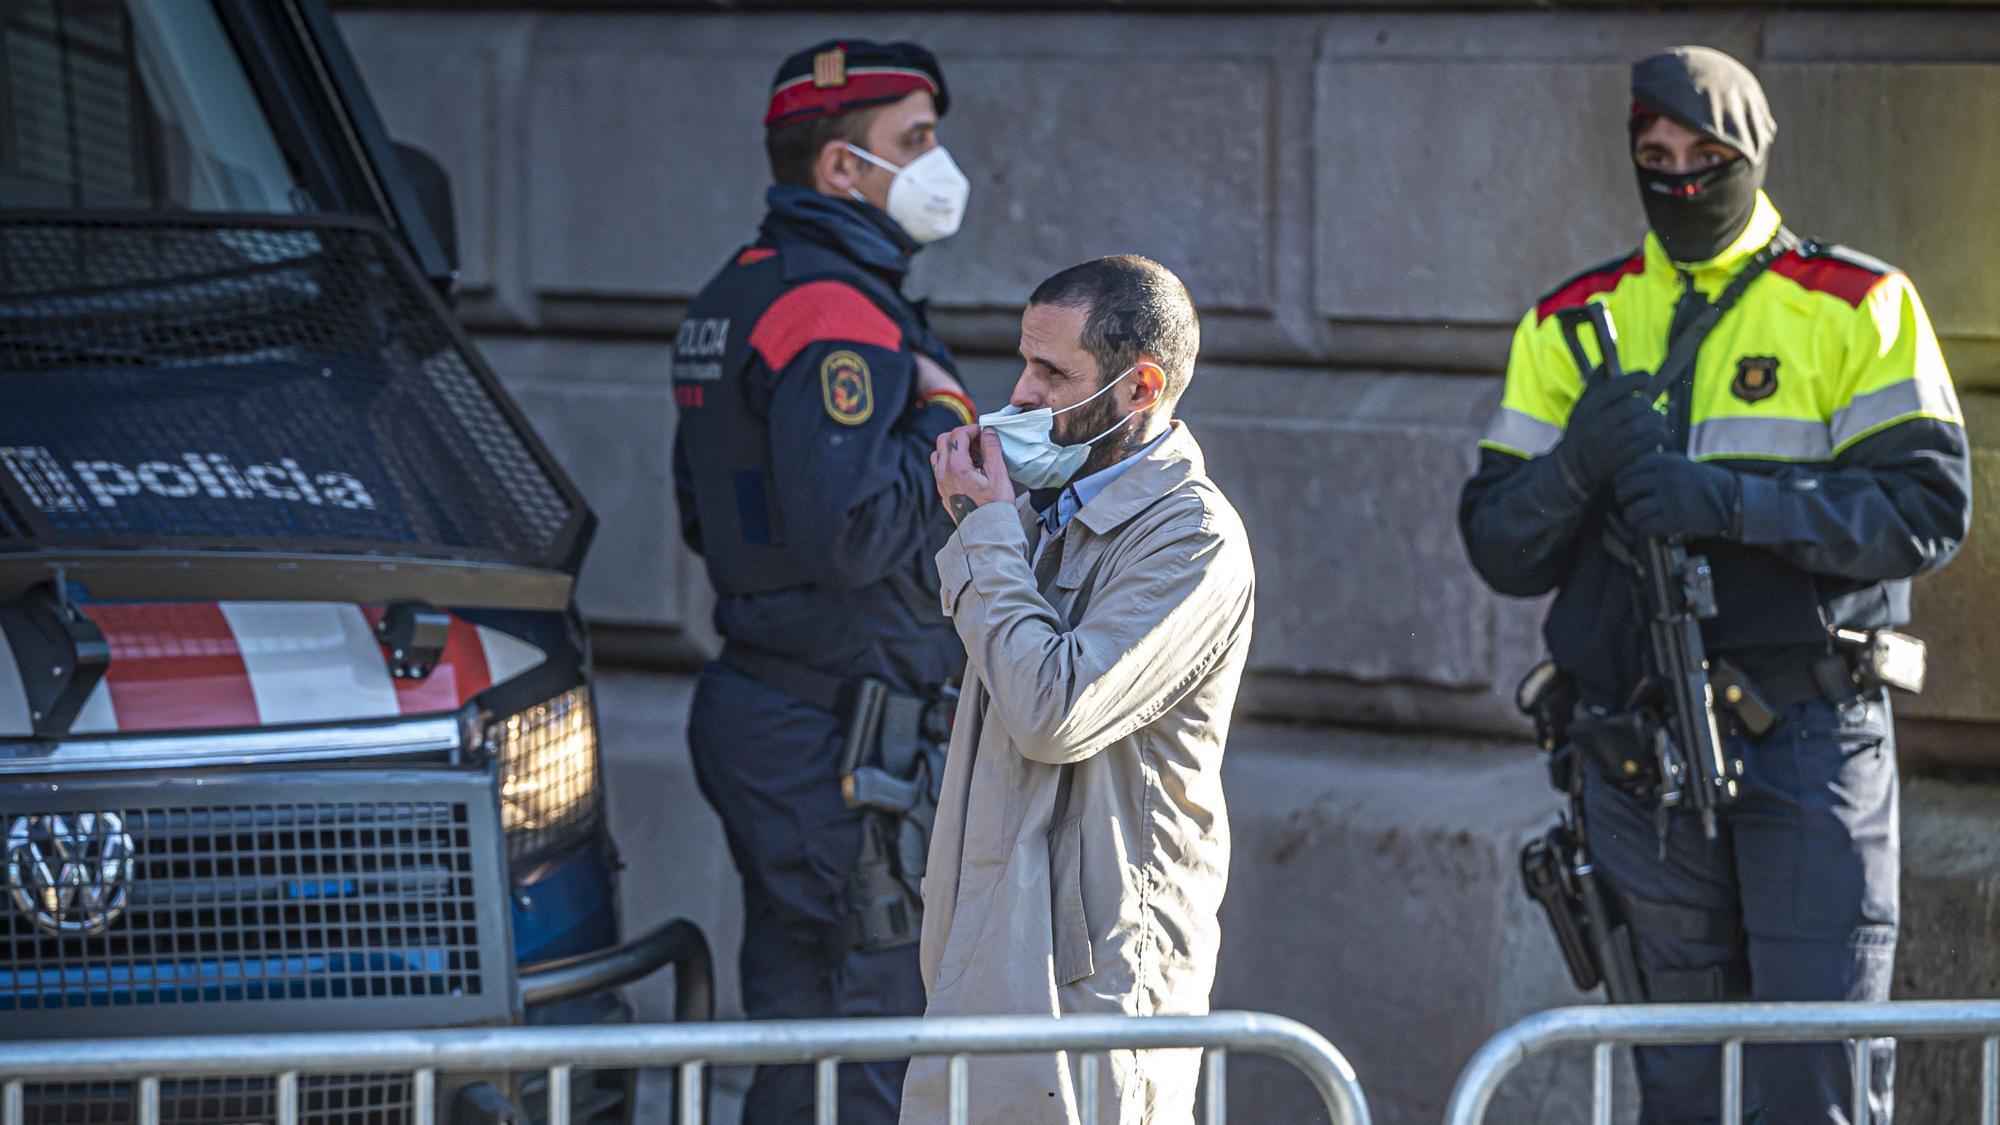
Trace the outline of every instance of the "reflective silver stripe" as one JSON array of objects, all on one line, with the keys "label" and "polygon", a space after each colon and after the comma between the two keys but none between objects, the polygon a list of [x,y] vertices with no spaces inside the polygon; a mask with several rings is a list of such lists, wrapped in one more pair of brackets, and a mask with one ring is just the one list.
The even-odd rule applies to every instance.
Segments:
[{"label": "reflective silver stripe", "polygon": [[391,723],[347,723],[322,726],[222,732],[185,732],[59,739],[48,742],[0,739],[0,775],[73,770],[171,769],[449,752],[463,747],[464,734],[455,715]]},{"label": "reflective silver stripe", "polygon": [[1562,427],[1537,419],[1517,410],[1501,407],[1495,414],[1483,436],[1483,441],[1531,458],[1546,453],[1556,445],[1563,433]]},{"label": "reflective silver stripe", "polygon": [[1737,416],[1708,419],[1692,426],[1688,456],[1698,459],[1735,457],[1811,461],[1831,460],[1833,447],[1827,424],[1816,420],[1782,419]]},{"label": "reflective silver stripe", "polygon": [[1844,446],[1884,424],[1912,416],[1927,416],[1956,420],[1961,417],[1955,392],[1948,381],[1918,377],[1903,381],[1855,398],[1846,406],[1834,412],[1830,426],[1834,447]]}]

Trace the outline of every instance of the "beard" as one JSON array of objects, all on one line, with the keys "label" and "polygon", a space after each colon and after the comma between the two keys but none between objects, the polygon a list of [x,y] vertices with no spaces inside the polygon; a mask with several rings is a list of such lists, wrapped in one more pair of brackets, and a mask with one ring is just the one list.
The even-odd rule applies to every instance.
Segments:
[{"label": "beard", "polygon": [[1122,408],[1116,394],[1105,396],[1082,408],[1057,417],[1051,436],[1058,444],[1069,445],[1081,444],[1102,435],[1072,478],[1072,483],[1119,462],[1128,454],[1128,439],[1134,431],[1130,428],[1131,416],[1125,419],[1126,424],[1116,432],[1105,433],[1119,424]]}]

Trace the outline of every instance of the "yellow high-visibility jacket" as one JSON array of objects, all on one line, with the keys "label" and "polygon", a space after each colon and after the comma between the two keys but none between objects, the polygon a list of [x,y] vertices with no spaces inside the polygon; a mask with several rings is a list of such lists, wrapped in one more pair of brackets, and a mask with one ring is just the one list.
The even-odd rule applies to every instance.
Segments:
[{"label": "yellow high-visibility jacket", "polygon": [[[1829,627],[1881,628],[1908,620],[1908,578],[1946,563],[1970,526],[1970,477],[1960,408],[1931,326],[1912,282],[1892,266],[1846,250],[1807,242],[1777,258],[1711,331],[1698,353],[1691,388],[1669,390],[1657,405],[1669,415],[1681,452],[1740,474],[1742,495],[1731,536],[1693,545],[1710,558],[1721,613],[1703,627],[1709,648],[1751,669],[1786,664],[1807,651],[1825,652]],[[1751,223],[1716,259],[1687,268],[1671,261],[1651,233],[1637,252],[1577,275],[1539,300],[1516,327],[1501,405],[1481,442],[1481,465],[1461,499],[1461,527],[1476,568],[1496,590],[1525,597],[1559,591],[1544,631],[1553,656],[1596,697],[1619,698],[1639,679],[1643,628],[1628,571],[1602,543],[1609,490],[1587,495],[1549,457],[1584,386],[1555,313],[1599,301],[1613,316],[1624,369],[1651,372],[1665,359],[1675,305],[1690,284],[1712,301],[1780,228],[1780,214],[1761,192]]]}]

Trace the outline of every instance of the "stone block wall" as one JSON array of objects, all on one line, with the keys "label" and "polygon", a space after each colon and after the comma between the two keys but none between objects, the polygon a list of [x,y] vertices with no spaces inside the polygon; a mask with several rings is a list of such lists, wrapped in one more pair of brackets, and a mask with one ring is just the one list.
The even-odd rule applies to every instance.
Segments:
[{"label": "stone block wall", "polygon": [[[771,69],[794,46],[836,34],[921,37],[945,59],[956,104],[941,133],[975,183],[965,232],[922,256],[915,286],[932,294],[942,330],[969,360],[984,404],[1004,400],[1019,303],[1054,268],[1103,252],[1144,251],[1183,274],[1205,315],[1205,361],[1186,411],[1248,518],[1265,571],[1251,708],[1277,716],[1515,731],[1502,699],[1533,644],[1535,609],[1487,594],[1464,562],[1454,527],[1454,495],[1496,391],[1508,330],[1534,296],[1573,271],[1629,248],[1644,230],[1622,148],[1626,63],[1660,44],[1702,40],[1735,52],[1762,71],[1781,124],[1770,189],[1796,229],[1849,242],[1908,268],[1925,295],[1976,419],[1988,413],[1981,389],[2000,388],[2000,283],[1983,204],[2000,165],[2000,47],[1986,13],[1709,9],[1701,12],[1185,11],[714,12],[658,3],[591,9],[380,3],[348,7],[342,22],[392,129],[439,154],[459,187],[467,316],[596,505],[604,524],[583,590],[586,610],[640,656],[688,662],[704,645],[700,576],[675,545],[665,484],[671,422],[666,341],[687,300],[754,227],[766,178],[757,120]],[[1995,650],[1972,629],[1984,567],[1963,565],[1918,596],[1938,647],[1938,688],[1906,713],[1962,723],[2000,721],[2000,698],[1975,672]],[[2000,433],[1980,428],[1986,482]]]}]

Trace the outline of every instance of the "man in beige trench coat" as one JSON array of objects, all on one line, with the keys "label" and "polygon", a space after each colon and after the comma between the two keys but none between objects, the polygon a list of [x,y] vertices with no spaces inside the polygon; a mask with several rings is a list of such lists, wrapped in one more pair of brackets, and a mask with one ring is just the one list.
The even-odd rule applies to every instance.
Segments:
[{"label": "man in beige trench coat", "polygon": [[[1219,766],[1252,629],[1252,553],[1237,514],[1208,477],[1193,433],[1171,413],[1192,375],[1200,337],[1195,311],[1180,280],[1158,263],[1130,256],[1097,260],[1059,273],[1037,289],[1022,320],[1023,371],[1008,410],[942,436],[933,459],[940,495],[959,526],[939,557],[943,604],[969,656],[929,857],[920,958],[930,1015],[1207,1012],[1230,848]],[[970,1120],[987,1123],[1077,1122],[1079,1056],[976,1057],[969,1066]],[[1098,1058],[1099,1122],[1129,1125],[1191,1122],[1199,1051],[1116,1051]],[[907,1075],[902,1120],[908,1125],[945,1120],[944,1060],[916,1059]]]}]

